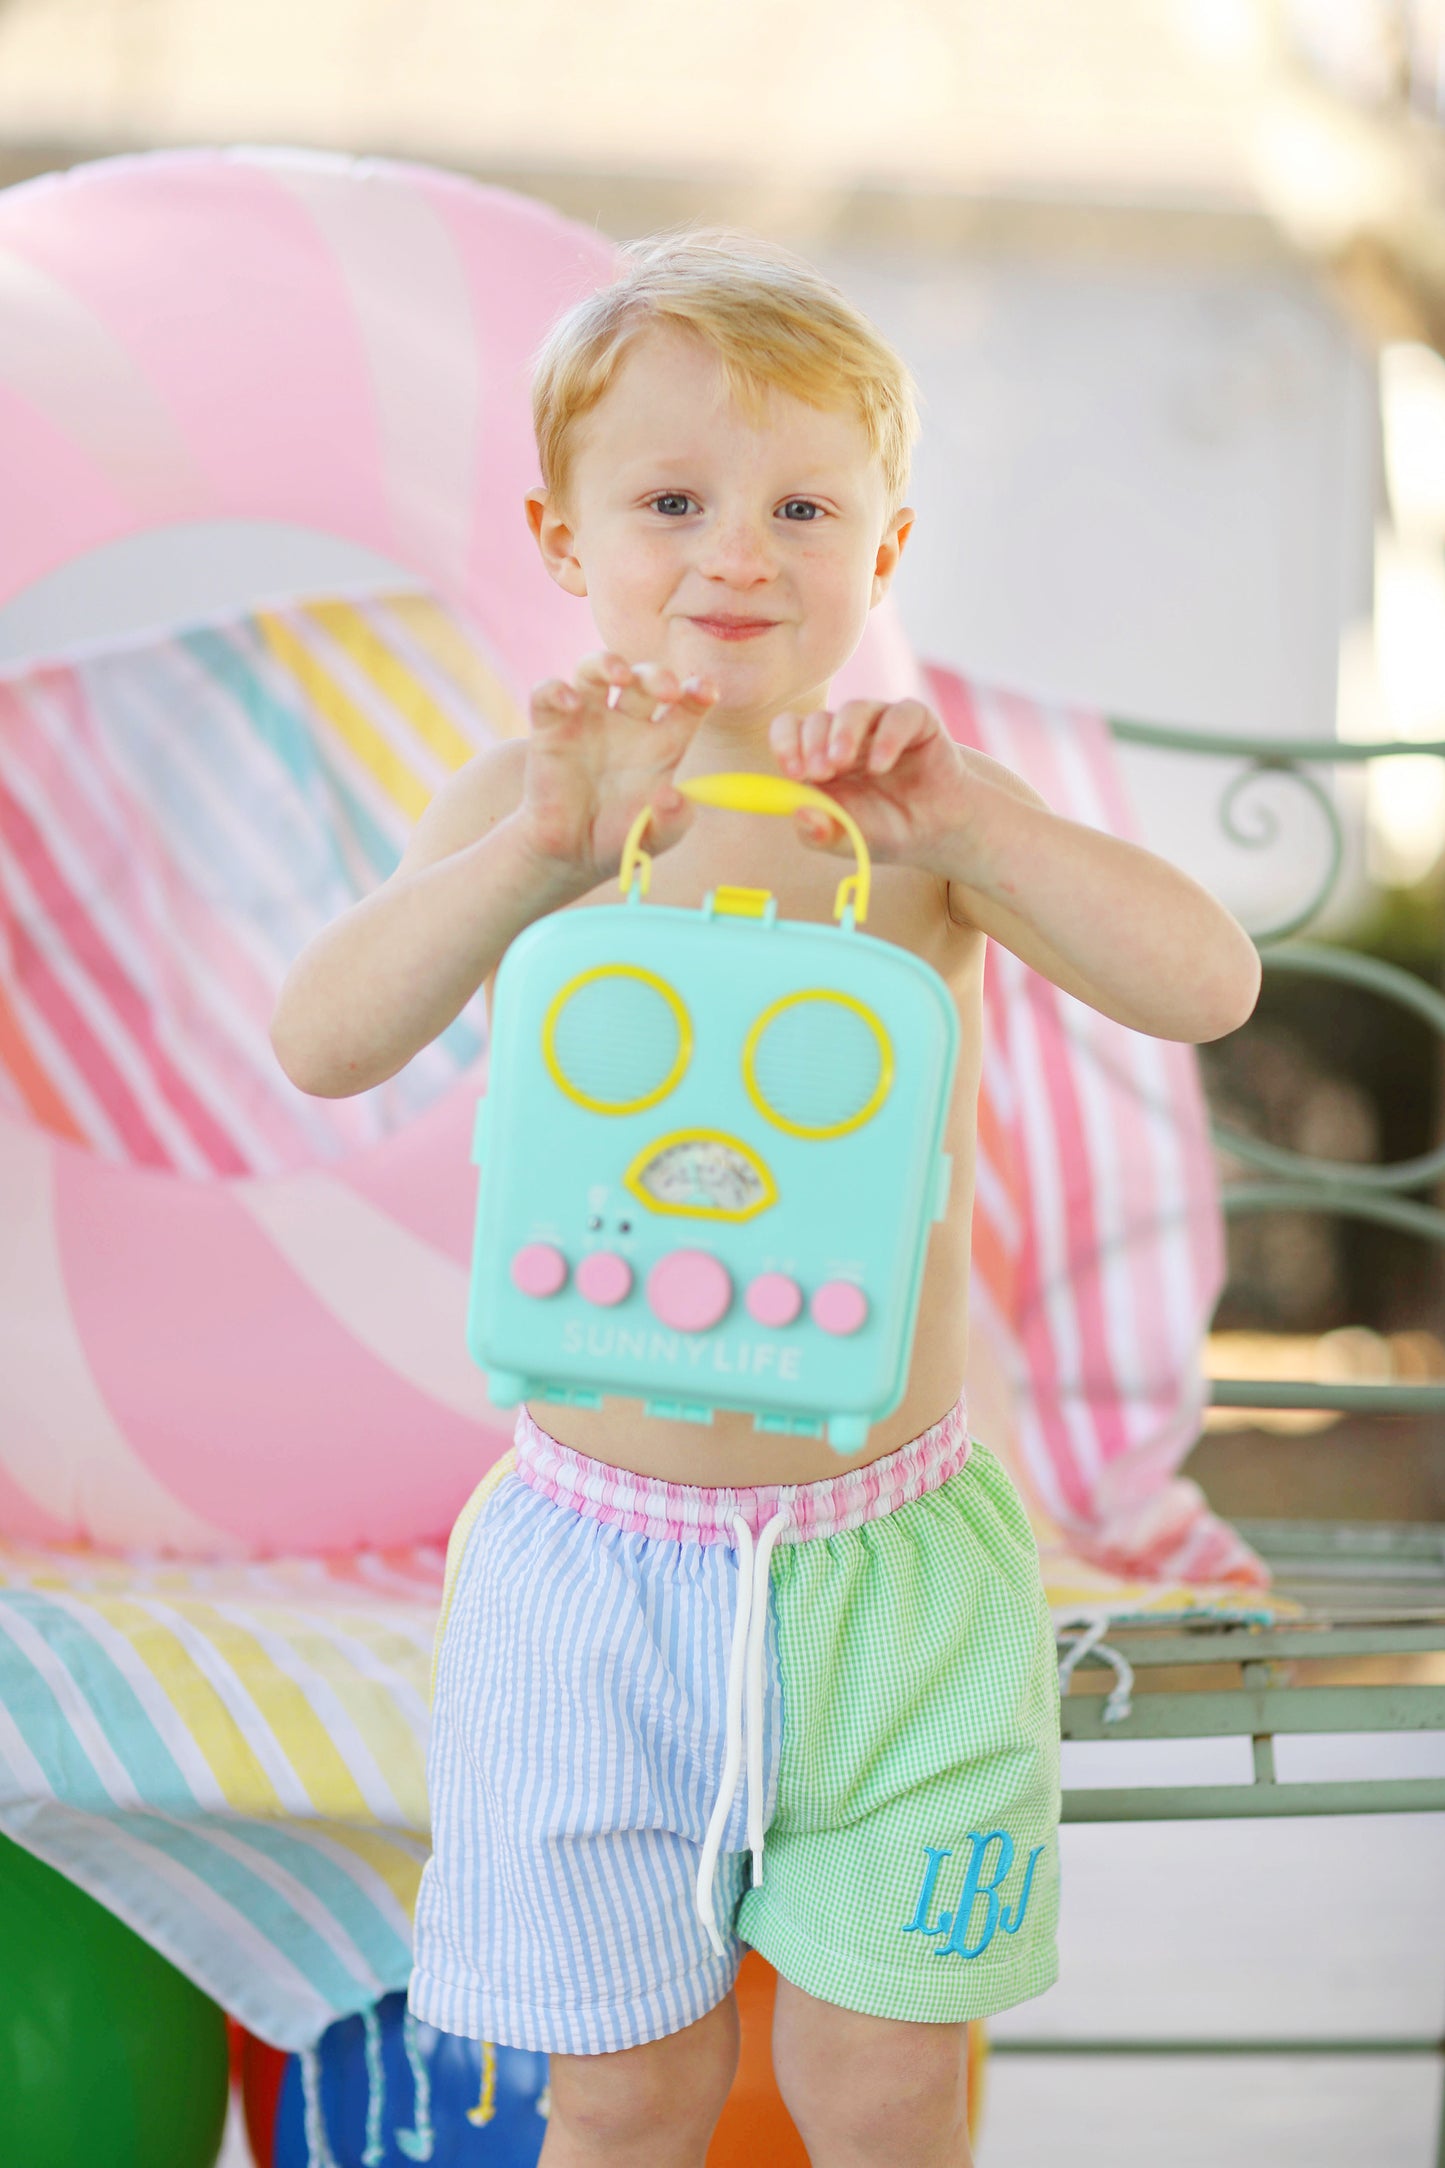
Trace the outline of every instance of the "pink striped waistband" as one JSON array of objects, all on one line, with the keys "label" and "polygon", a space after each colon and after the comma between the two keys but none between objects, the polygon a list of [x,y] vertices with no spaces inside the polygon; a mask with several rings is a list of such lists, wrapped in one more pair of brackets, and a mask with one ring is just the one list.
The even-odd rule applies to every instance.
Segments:
[{"label": "pink striped waistband", "polygon": [[940,1487],[964,1466],[971,1450],[963,1398],[940,1420],[902,1448],[865,1466],[810,1483],[736,1488],[692,1486],[642,1475],[583,1456],[543,1432],[524,1406],[519,1412],[515,1432],[517,1476],[536,1492],[556,1503],[631,1532],[682,1541],[734,1543],[734,1517],[741,1514],[754,1534],[781,1512],[787,1517],[775,1540],[791,1544],[856,1529]]}]

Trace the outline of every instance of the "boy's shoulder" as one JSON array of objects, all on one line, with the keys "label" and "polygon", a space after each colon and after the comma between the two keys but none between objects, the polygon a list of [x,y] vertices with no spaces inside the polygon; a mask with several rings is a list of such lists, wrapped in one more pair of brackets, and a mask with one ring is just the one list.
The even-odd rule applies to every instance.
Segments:
[{"label": "boy's shoulder", "polygon": [[524,739],[506,739],[484,749],[455,772],[426,806],[410,836],[397,870],[408,874],[439,861],[477,841],[487,831],[516,810],[522,799],[527,755]]}]

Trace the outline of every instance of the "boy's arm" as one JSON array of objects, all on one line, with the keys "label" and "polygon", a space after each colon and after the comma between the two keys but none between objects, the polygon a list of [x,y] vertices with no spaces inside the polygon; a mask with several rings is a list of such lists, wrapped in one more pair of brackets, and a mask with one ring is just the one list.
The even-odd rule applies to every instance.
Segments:
[{"label": "boy's arm", "polygon": [[1056,985],[1122,1024],[1157,1037],[1199,1043],[1222,1037],[1239,1027],[1254,1009],[1260,978],[1259,958],[1247,935],[1209,892],[1175,867],[1141,847],[1025,803],[1009,792],[1007,805],[993,808],[984,850],[959,849],[957,872],[945,862],[950,916],[993,937]]},{"label": "boy's arm", "polygon": [[515,813],[521,797],[522,746],[511,743],[485,752],[457,773],[425,810],[397,867],[388,880],[321,931],[296,961],[283,984],[271,1026],[272,1044],[283,1069],[302,1090],[324,1097],[348,1096],[386,1080],[448,1026],[494,969],[509,942],[538,916],[582,891],[566,881],[563,868],[538,860]]},{"label": "boy's arm", "polygon": [[[829,717],[779,717],[772,742],[785,771],[818,783],[847,807],[880,857],[920,865],[947,880],[950,917],[989,934],[1054,983],[1125,1025],[1157,1037],[1200,1042],[1223,1036],[1247,1020],[1259,992],[1259,961],[1251,940],[1226,909],[1192,878],[1143,848],[1052,814],[1037,794],[998,762],[955,743],[929,709],[912,700],[887,707],[855,701]],[[812,825],[809,840],[832,843],[827,822]]]},{"label": "boy's arm", "polygon": [[424,812],[393,875],[319,934],[294,963],[281,989],[270,1032],[282,1068],[301,1089],[326,1098],[355,1094],[389,1078],[446,1027],[491,975],[513,938],[539,917],[586,894],[617,871],[626,832],[636,811],[649,799],[658,810],[652,847],[663,850],[678,839],[691,818],[688,805],[671,787],[671,775],[715,692],[692,681],[680,687],[671,673],[604,654],[583,662],[573,684],[552,680],[533,695],[531,735],[481,754],[455,775]]}]

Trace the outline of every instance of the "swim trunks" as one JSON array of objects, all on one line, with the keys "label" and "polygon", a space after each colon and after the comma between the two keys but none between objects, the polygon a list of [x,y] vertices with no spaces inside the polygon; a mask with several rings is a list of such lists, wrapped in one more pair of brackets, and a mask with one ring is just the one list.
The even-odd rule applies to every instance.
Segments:
[{"label": "swim trunks", "polygon": [[870,1465],[809,1485],[703,1489],[637,1476],[566,1449],[521,1412],[515,1451],[483,1483],[452,1539],[428,1764],[434,1848],[419,1891],[411,2010],[439,2029],[528,2049],[577,2054],[610,2052],[667,2035],[699,2019],[730,1991],[744,1945],[756,1947],[787,1980],[822,2000],[883,2017],[938,2022],[982,2018],[1044,1991],[1057,1976],[1059,1697],[1055,1645],[1033,1536],[1018,1496],[993,1453],[969,1439],[961,1405],[911,1444]]}]

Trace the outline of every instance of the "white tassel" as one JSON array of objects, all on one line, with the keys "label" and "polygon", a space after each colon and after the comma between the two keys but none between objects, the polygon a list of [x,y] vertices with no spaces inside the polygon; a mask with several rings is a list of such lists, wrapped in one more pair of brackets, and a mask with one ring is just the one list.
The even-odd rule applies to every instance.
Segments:
[{"label": "white tassel", "polygon": [[383,2123],[385,2104],[385,2078],[380,2024],[375,2007],[369,2006],[362,2011],[365,2034],[365,2051],[368,2089],[365,2150],[362,2156],[362,2168],[379,2168],[384,2159]]},{"label": "white tassel", "polygon": [[329,2147],[321,2099],[319,2058],[315,2046],[309,2046],[299,2050],[304,2106],[304,2132],[307,2149],[308,2168],[337,2168]]},{"label": "white tassel", "polygon": [[421,2054],[417,2021],[409,2008],[404,2015],[403,2041],[415,2088],[415,2128],[395,2132],[397,2146],[412,2161],[430,2161],[433,2155],[435,2140],[430,2118],[430,2097],[429,2074]]}]

